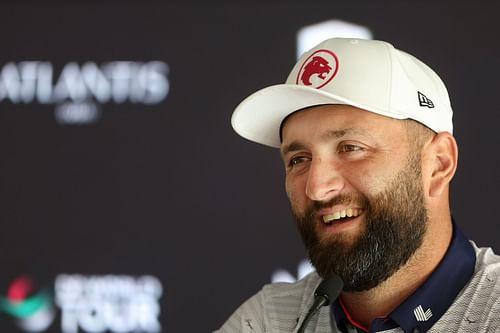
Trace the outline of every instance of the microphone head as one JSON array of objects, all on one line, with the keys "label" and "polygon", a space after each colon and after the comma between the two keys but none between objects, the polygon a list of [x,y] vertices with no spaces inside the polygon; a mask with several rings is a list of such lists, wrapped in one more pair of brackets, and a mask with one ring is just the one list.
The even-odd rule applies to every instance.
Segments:
[{"label": "microphone head", "polygon": [[338,275],[332,274],[323,280],[318,286],[315,291],[314,297],[322,297],[326,300],[323,305],[326,306],[330,305],[339,295],[342,290],[343,286],[343,281]]}]

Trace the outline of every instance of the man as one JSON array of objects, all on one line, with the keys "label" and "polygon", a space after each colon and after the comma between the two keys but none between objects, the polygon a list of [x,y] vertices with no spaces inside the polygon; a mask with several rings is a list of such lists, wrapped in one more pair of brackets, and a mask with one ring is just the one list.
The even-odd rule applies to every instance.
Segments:
[{"label": "man", "polygon": [[[297,332],[302,324],[308,332],[500,332],[500,258],[489,249],[477,247],[466,239],[452,219],[449,204],[449,185],[455,173],[458,157],[457,145],[453,136],[452,112],[447,91],[441,79],[426,64],[384,42],[352,39],[329,39],[302,56],[291,72],[285,84],[268,87],[250,96],[237,107],[232,118],[233,128],[244,138],[280,149],[286,171],[285,187],[300,232],[316,271],[294,284],[269,284],[242,305],[221,328],[220,332]],[[341,294],[329,307],[323,307],[304,324],[305,318],[314,300],[314,292],[321,280],[334,274],[345,282]]]}]

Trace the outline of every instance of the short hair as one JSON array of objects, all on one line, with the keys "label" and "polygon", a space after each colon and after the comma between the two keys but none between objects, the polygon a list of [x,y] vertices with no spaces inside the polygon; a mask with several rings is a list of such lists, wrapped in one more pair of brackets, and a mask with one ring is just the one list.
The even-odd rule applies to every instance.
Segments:
[{"label": "short hair", "polygon": [[404,119],[403,122],[405,126],[411,146],[417,151],[421,150],[426,142],[432,138],[436,133],[432,130],[426,126],[414,120],[410,119]]}]

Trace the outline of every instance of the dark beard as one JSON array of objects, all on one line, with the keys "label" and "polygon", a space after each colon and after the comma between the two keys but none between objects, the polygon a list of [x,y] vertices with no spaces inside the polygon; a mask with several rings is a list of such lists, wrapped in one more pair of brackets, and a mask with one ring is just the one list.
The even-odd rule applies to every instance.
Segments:
[{"label": "dark beard", "polygon": [[[421,178],[420,161],[413,157],[408,163],[406,167],[398,173],[382,192],[370,198],[365,196],[356,197],[340,195],[327,202],[314,202],[312,207],[302,216],[298,216],[294,213],[303,241],[308,251],[311,262],[320,276],[324,278],[332,273],[337,274],[344,282],[344,291],[356,292],[369,290],[377,286],[391,276],[406,263],[421,245],[426,231],[428,218],[424,200]],[[353,203],[365,209],[365,227],[355,239],[348,242],[344,234],[320,239],[316,231],[316,223],[320,223],[315,218],[317,210],[341,203]]]}]

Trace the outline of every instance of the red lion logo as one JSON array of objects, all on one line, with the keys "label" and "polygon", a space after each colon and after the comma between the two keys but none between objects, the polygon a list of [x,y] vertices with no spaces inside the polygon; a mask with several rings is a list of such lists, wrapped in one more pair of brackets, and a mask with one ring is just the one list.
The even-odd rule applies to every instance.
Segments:
[{"label": "red lion logo", "polygon": [[314,56],[310,62],[305,66],[303,73],[301,77],[301,81],[308,86],[312,85],[312,82],[310,80],[311,76],[318,73],[318,77],[324,80],[329,73],[332,69],[328,61],[323,58],[319,56]]}]

